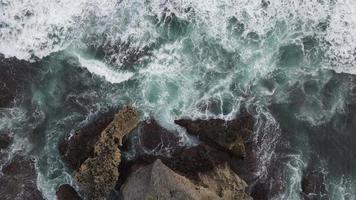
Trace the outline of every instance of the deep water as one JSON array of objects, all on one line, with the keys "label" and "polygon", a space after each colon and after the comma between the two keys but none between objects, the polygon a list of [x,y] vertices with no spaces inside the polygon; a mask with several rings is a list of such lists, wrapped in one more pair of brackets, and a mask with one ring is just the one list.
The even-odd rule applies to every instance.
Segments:
[{"label": "deep water", "polygon": [[[26,91],[19,91],[12,103],[0,109],[0,131],[12,131],[16,141],[11,147],[13,152],[20,150],[36,157],[36,165],[39,175],[37,183],[47,199],[55,199],[55,189],[61,184],[72,181],[72,177],[60,159],[57,144],[64,135],[72,132],[89,122],[100,113],[129,104],[136,106],[144,118],[152,116],[164,127],[178,132],[186,144],[194,144],[173,121],[181,117],[230,119],[235,117],[243,107],[256,117],[254,140],[256,145],[258,162],[257,181],[268,194],[268,199],[303,199],[302,190],[305,176],[312,168],[317,170],[323,186],[321,191],[327,191],[331,200],[356,199],[356,74],[356,2],[349,0],[320,0],[300,1],[281,0],[271,1],[225,0],[217,1],[209,0],[169,1],[114,0],[42,1],[0,0],[0,53],[8,57],[14,57],[34,63],[34,72],[28,80],[17,82],[29,86]],[[25,72],[17,71],[10,76],[22,77]]]}]

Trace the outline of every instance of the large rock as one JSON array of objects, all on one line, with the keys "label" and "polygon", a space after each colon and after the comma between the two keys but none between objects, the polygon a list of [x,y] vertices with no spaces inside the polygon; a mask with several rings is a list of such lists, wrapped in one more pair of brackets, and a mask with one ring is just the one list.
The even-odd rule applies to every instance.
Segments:
[{"label": "large rock", "polygon": [[238,157],[244,158],[246,155],[245,142],[248,138],[253,129],[254,123],[254,118],[247,113],[243,113],[235,119],[230,121],[226,121],[221,119],[215,119],[203,120],[199,119],[195,120],[187,119],[183,119],[175,120],[175,123],[186,128],[188,133],[196,136],[203,141],[210,145],[215,145],[218,149],[219,147],[230,152],[234,155]]},{"label": "large rock", "polygon": [[1,199],[6,200],[12,200],[16,199],[27,200],[43,200],[42,194],[37,188],[36,181],[37,175],[36,173],[33,159],[24,156],[17,153],[2,169],[2,176],[0,176],[0,195]]},{"label": "large rock", "polygon": [[85,126],[74,133],[73,136],[65,138],[59,142],[59,151],[63,159],[67,165],[71,170],[78,170],[82,163],[89,157],[94,157],[94,146],[98,140],[101,133],[114,119],[114,112],[109,112],[100,115],[97,119],[93,120],[93,122],[89,123]]},{"label": "large rock", "polygon": [[244,191],[247,184],[242,180],[225,165],[220,168],[214,168],[214,170],[204,173],[199,173],[200,181],[195,183],[184,176],[178,174],[163,164],[160,160],[157,160],[152,164],[140,167],[133,172],[121,188],[123,199],[137,200],[146,199],[160,199],[183,200],[226,199],[242,199],[240,200],[251,199]]},{"label": "large rock", "polygon": [[80,196],[78,194],[72,186],[68,184],[64,184],[60,186],[56,192],[57,200],[81,200]]},{"label": "large rock", "polygon": [[22,96],[29,96],[21,93],[29,90],[30,84],[29,84],[31,80],[34,76],[37,70],[36,67],[37,63],[31,63],[23,60],[19,60],[15,58],[5,58],[4,55],[0,54],[0,67],[1,71],[0,76],[0,107],[8,107],[12,106],[15,97]]},{"label": "large rock", "polygon": [[76,175],[77,181],[81,187],[88,195],[88,199],[104,199],[114,187],[118,180],[119,174],[118,168],[121,161],[121,152],[119,148],[122,144],[123,137],[137,126],[139,122],[139,114],[134,108],[126,106],[119,113],[115,115],[114,119],[101,133],[98,140],[95,144],[94,149],[94,156],[87,159],[85,161],[80,167]]}]

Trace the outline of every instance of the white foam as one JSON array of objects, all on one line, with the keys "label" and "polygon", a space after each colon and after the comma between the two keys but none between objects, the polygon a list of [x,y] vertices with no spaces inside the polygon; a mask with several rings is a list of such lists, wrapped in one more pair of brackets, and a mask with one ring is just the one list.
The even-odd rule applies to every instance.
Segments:
[{"label": "white foam", "polygon": [[120,83],[128,80],[134,76],[134,73],[130,72],[119,72],[114,70],[110,68],[104,63],[100,61],[92,59],[84,59],[83,57],[79,56],[78,56],[80,64],[84,67],[90,72],[101,77],[104,77],[105,80],[111,83]]},{"label": "white foam", "polygon": [[82,35],[82,29],[88,21],[87,18],[95,13],[95,16],[99,18],[113,12],[116,8],[117,2],[112,0],[101,0],[95,1],[79,0],[75,1],[67,0],[14,0],[5,0],[1,1],[0,12],[0,40],[0,51],[7,56],[15,56],[21,59],[30,59],[31,54],[41,58],[48,55],[53,52],[61,50],[68,46],[74,40],[78,38]]}]

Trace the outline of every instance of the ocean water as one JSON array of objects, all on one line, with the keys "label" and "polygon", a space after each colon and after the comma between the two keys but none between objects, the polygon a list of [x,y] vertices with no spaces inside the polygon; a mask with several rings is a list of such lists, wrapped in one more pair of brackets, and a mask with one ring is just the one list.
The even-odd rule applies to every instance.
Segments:
[{"label": "ocean water", "polygon": [[243,107],[257,118],[253,140],[257,147],[258,169],[256,173],[262,183],[269,185],[268,199],[304,199],[301,193],[303,172],[310,167],[315,167],[325,175],[325,187],[331,199],[340,200],[356,199],[356,96],[356,0],[254,0],[76,0],[0,0],[0,54],[38,63],[36,76],[30,83],[31,96],[18,95],[12,108],[0,108],[0,130],[11,130],[16,136],[12,151],[21,150],[35,156],[38,174],[38,186],[47,199],[55,199],[55,188],[63,183],[73,183],[72,177],[60,159],[57,147],[60,138],[87,123],[100,112],[128,104],[136,106],[142,114],[142,118],[153,116],[163,126],[180,134],[184,143],[189,144],[194,143],[172,122],[180,117],[233,119]]}]

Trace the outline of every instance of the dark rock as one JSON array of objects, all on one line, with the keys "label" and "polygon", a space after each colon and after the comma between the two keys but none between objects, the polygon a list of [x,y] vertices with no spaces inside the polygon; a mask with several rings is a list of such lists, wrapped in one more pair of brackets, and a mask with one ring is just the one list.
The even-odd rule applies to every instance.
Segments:
[{"label": "dark rock", "polygon": [[185,119],[175,120],[175,123],[181,126],[185,127],[188,133],[196,136],[203,141],[210,145],[221,148],[230,152],[234,155],[238,157],[244,158],[246,156],[245,143],[249,138],[251,132],[252,132],[254,124],[254,120],[252,116],[247,113],[244,113],[235,119],[230,121],[226,121],[221,119],[197,120]]},{"label": "dark rock", "polygon": [[37,188],[36,181],[37,175],[35,169],[34,162],[31,158],[23,156],[24,155],[16,154],[2,169],[3,174],[0,178],[0,193],[1,199],[8,200],[18,199],[29,200],[43,200],[42,194]]},{"label": "dark rock", "polygon": [[7,134],[1,134],[0,132],[0,151],[1,149],[5,149],[7,148],[11,145],[12,141],[12,137],[11,137]]},{"label": "dark rock", "polygon": [[34,76],[36,72],[36,67],[37,63],[31,63],[23,60],[19,60],[15,58],[5,58],[4,55],[0,54],[0,66],[1,70],[0,77],[0,107],[7,107],[12,106],[13,101],[15,97],[22,96],[28,96],[22,93],[30,89],[30,84],[29,84],[31,80]]},{"label": "dark rock", "polygon": [[163,128],[154,120],[149,120],[151,121],[144,121],[140,127],[140,139],[141,143],[146,150],[151,151],[170,151],[168,150],[179,146],[179,138],[175,136],[175,134]]},{"label": "dark rock", "polygon": [[64,184],[60,186],[56,192],[56,195],[58,200],[81,200],[80,196],[78,194],[72,186],[68,184]]},{"label": "dark rock", "polygon": [[79,185],[87,194],[89,199],[105,199],[114,188],[118,180],[119,174],[118,168],[121,161],[121,152],[119,148],[122,144],[123,137],[137,127],[139,120],[139,114],[133,107],[125,106],[120,112],[115,115],[114,119],[101,133],[94,146],[94,156],[86,159],[81,165],[75,176]]},{"label": "dark rock", "polygon": [[184,148],[180,143],[180,139],[177,134],[166,129],[162,127],[153,119],[140,122],[139,127],[135,131],[131,133],[129,138],[125,144],[124,150],[128,150],[132,152],[127,152],[135,155],[132,156],[137,156],[150,154],[163,155],[169,156],[173,153],[179,149]]},{"label": "dark rock", "polygon": [[66,138],[60,141],[59,146],[59,151],[62,157],[62,158],[71,170],[78,170],[82,163],[89,157],[94,157],[94,146],[97,141],[99,137],[101,132],[111,123],[114,117],[114,112],[109,112],[100,116],[92,122],[88,124],[82,128],[76,131],[72,137]]}]

